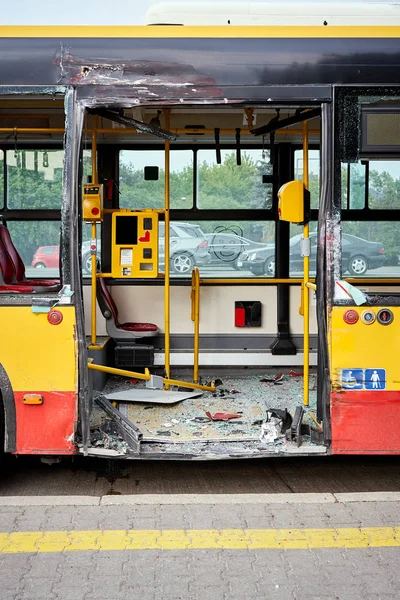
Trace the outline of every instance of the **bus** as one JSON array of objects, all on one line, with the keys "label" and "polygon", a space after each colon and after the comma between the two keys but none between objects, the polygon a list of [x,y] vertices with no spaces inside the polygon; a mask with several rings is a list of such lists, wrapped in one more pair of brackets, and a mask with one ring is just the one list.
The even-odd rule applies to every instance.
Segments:
[{"label": "bus", "polygon": [[400,317],[400,92],[399,65],[400,5],[379,3],[273,4],[168,4],[151,7],[144,26],[0,26],[0,447],[5,454],[58,457],[78,455],[118,459],[210,459],[347,454],[399,454],[400,382],[397,364]]}]

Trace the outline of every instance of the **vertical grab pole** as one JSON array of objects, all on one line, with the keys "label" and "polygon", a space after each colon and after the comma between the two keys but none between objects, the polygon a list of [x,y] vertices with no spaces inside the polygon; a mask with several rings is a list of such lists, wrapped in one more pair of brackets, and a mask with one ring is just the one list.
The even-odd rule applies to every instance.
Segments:
[{"label": "vertical grab pole", "polygon": [[[164,250],[165,258],[165,276],[164,299],[164,310],[165,350],[165,377],[170,380],[170,211],[170,141],[165,139],[165,200],[164,204],[165,212],[165,246]],[[164,110],[165,118],[165,127],[167,131],[170,129],[170,110]],[[165,389],[169,389],[169,384],[165,384]]]},{"label": "vertical grab pole", "polygon": [[[309,279],[309,256],[305,255],[304,260],[303,289],[304,328],[304,338],[303,342],[304,350],[304,406],[309,406],[309,289],[307,286]],[[304,120],[303,125],[303,181],[304,185],[308,190],[309,182],[309,166],[308,143],[308,122]],[[309,225],[307,222],[304,226],[303,238],[308,239],[309,237]]]},{"label": "vertical grab pole", "polygon": [[199,383],[199,339],[200,295],[200,283],[199,270],[196,266],[192,272],[192,280],[191,297],[192,301],[191,308],[191,318],[194,323],[194,368],[193,383]]},{"label": "vertical grab pole", "polygon": [[[91,344],[96,346],[96,331],[97,327],[96,318],[96,289],[97,259],[97,240],[96,243],[96,248],[91,257],[92,272],[91,275]],[[95,117],[92,133],[92,184],[98,184],[97,159],[97,117]],[[96,232],[96,224],[94,221],[91,226],[91,247],[97,237]]]}]

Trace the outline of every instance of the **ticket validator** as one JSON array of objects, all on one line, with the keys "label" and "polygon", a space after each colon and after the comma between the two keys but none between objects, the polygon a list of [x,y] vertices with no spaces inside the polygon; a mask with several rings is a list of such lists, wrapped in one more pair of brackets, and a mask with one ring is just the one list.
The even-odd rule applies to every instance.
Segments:
[{"label": "ticket validator", "polygon": [[112,237],[111,270],[113,278],[155,278],[158,274],[158,213],[148,210],[135,212],[126,210],[112,213]]},{"label": "ticket validator", "polygon": [[286,183],[278,190],[278,215],[280,220],[300,224],[305,224],[309,222],[310,218],[310,192],[305,187],[302,181],[298,180],[294,180]]}]

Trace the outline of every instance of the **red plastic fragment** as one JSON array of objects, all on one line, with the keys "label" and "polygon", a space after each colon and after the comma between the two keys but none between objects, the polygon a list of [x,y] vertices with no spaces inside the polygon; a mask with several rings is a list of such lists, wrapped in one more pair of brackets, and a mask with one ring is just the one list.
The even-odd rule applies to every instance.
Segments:
[{"label": "red plastic fragment", "polygon": [[282,373],[278,373],[278,374],[272,377],[265,377],[261,379],[260,378],[260,382],[273,383],[279,382],[283,380],[284,378],[284,374]]},{"label": "red plastic fragment", "polygon": [[140,381],[138,380],[133,378],[129,380],[131,382],[129,383],[136,384]]},{"label": "red plastic fragment", "polygon": [[227,421],[231,419],[236,419],[241,417],[243,415],[237,414],[220,412],[216,412],[213,416],[208,410],[206,413],[207,417],[208,417],[214,421]]},{"label": "red plastic fragment", "polygon": [[303,377],[303,373],[298,373],[293,370],[290,370],[289,372],[289,376],[292,377]]}]

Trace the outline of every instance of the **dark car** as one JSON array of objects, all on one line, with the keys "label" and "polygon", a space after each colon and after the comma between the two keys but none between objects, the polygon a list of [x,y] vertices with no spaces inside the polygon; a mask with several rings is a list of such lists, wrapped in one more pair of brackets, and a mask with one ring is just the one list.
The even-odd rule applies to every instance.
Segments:
[{"label": "dark car", "polygon": [[265,243],[255,242],[242,236],[232,233],[216,232],[214,233],[207,233],[205,236],[208,242],[208,247],[211,257],[211,264],[222,266],[232,267],[239,270],[238,262],[240,255],[244,252],[254,249],[265,249],[266,245]]},{"label": "dark car", "polygon": [[[347,271],[353,276],[362,276],[369,270],[375,269],[384,265],[384,248],[381,243],[368,241],[352,235],[344,233],[342,236],[342,257],[343,273]],[[241,269],[250,271],[256,275],[264,275],[275,276],[275,245],[271,244],[268,248],[258,249],[248,252],[244,252],[240,257],[238,263]],[[300,251],[300,242],[303,236],[300,234],[290,238],[290,271],[299,272],[303,272],[303,258]],[[315,272],[316,268],[316,261],[317,235],[314,231],[310,236],[311,247],[310,270]]]}]

